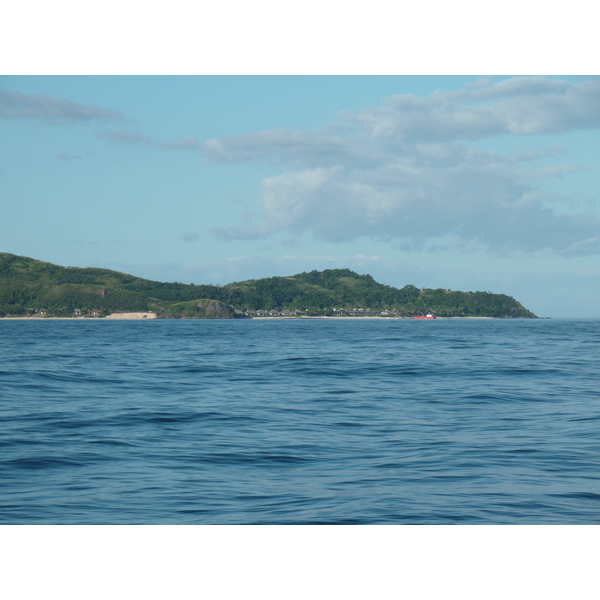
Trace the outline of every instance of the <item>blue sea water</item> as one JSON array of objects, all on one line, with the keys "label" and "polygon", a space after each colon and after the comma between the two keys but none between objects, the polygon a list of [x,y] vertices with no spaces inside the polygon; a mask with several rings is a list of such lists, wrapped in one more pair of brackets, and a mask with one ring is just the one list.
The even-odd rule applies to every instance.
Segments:
[{"label": "blue sea water", "polygon": [[247,320],[115,321],[95,320],[0,321],[0,524],[600,524],[600,320],[335,320]]}]

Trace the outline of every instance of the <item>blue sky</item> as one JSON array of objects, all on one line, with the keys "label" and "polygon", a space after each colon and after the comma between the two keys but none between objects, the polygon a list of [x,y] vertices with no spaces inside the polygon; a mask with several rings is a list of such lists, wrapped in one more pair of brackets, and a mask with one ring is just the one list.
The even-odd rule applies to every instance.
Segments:
[{"label": "blue sky", "polygon": [[0,250],[64,265],[106,267],[157,280],[223,284],[236,280],[298,273],[305,270],[347,267],[391,285],[490,291],[510,294],[541,317],[600,317],[600,249],[600,78],[563,76],[36,76],[0,77]]}]

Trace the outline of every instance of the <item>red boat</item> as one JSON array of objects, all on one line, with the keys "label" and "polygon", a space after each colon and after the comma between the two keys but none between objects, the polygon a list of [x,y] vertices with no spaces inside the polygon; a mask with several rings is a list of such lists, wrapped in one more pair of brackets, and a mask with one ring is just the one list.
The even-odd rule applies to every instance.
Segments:
[{"label": "red boat", "polygon": [[425,315],[427,316],[413,316],[413,319],[436,319],[436,318],[433,312],[429,312]]}]

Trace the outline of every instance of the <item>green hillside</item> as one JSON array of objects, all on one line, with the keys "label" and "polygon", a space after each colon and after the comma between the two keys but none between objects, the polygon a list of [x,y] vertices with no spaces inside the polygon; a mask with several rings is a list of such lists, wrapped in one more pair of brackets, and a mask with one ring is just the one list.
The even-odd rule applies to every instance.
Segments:
[{"label": "green hillside", "polygon": [[0,314],[22,315],[44,309],[50,314],[61,316],[71,316],[76,309],[85,312],[96,309],[105,314],[117,311],[146,311],[161,308],[160,303],[153,302],[145,295],[123,288],[125,284],[141,280],[135,277],[107,269],[64,267],[28,258],[0,252]]},{"label": "green hillside", "polygon": [[0,252],[0,315],[27,315],[42,311],[49,315],[72,316],[76,313],[86,316],[97,310],[101,316],[114,312],[132,312],[153,311],[161,318],[232,318],[244,312],[269,311],[298,311],[304,315],[355,315],[380,314],[385,311],[391,316],[412,316],[433,310],[438,316],[536,317],[510,296],[482,292],[464,292],[439,289],[421,289],[408,285],[400,289],[378,283],[369,275],[360,275],[348,269],[335,269],[238,282],[220,286],[157,282],[106,269],[66,267]]}]

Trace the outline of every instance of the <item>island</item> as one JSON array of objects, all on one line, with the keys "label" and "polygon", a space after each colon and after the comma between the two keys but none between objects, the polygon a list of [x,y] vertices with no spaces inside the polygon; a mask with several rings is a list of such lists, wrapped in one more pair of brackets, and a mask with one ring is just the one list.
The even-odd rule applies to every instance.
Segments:
[{"label": "island", "polygon": [[345,317],[410,318],[432,313],[441,317],[538,318],[509,295],[481,291],[467,292],[444,289],[420,289],[412,285],[397,288],[376,282],[370,275],[357,273],[349,269],[314,270],[284,277],[272,277],[220,285],[204,285],[158,282],[107,269],[62,266],[8,253],[0,253],[0,318],[81,318],[200,319]]}]

